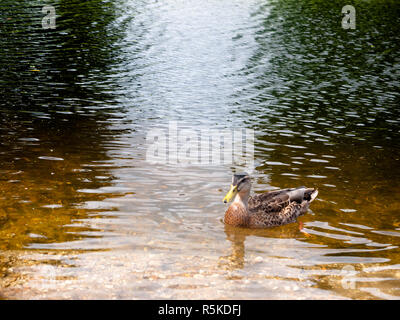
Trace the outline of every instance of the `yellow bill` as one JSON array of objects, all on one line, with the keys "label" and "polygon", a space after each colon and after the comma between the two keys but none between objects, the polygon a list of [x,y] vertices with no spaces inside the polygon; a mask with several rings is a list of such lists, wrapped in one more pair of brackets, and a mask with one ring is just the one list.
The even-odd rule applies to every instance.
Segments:
[{"label": "yellow bill", "polygon": [[233,199],[237,192],[237,186],[235,186],[231,185],[230,191],[228,192],[223,200],[224,203],[230,202]]}]

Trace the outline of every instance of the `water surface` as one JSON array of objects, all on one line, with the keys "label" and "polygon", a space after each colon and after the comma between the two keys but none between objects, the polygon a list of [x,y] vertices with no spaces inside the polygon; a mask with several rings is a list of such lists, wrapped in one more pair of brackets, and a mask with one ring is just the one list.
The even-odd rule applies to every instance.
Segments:
[{"label": "water surface", "polygon": [[[341,29],[341,9],[346,1],[261,1],[257,0],[159,1],[54,1],[58,24],[55,30],[42,30],[42,1],[6,1],[1,2],[0,53],[0,294],[2,298],[50,299],[54,298],[179,299],[400,299],[400,147],[399,143],[400,7],[395,1],[355,1],[358,25],[354,31]],[[232,172],[243,168],[228,165],[198,166],[176,166],[169,164],[152,164],[146,161],[146,135],[154,129],[167,129],[172,120],[181,128],[199,130],[247,128],[255,131],[255,169],[252,173],[254,193],[301,185],[319,188],[319,197],[298,223],[265,230],[247,230],[226,226],[220,221],[226,208],[221,200],[228,189]]]}]

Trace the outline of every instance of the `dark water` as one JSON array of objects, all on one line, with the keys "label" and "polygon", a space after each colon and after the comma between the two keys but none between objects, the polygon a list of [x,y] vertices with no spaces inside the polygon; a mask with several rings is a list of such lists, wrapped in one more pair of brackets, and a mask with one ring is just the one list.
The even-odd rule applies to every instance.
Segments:
[{"label": "dark water", "polygon": [[[400,126],[400,5],[394,1],[353,1],[357,19],[355,30],[343,30],[341,9],[347,1],[194,1],[190,0],[158,1],[54,1],[57,15],[56,29],[42,30],[42,1],[2,1],[0,5],[0,174],[0,295],[4,298],[150,298],[347,299],[398,299],[400,295]],[[233,167],[226,164],[210,166],[176,166],[168,164],[152,164],[146,161],[146,135],[153,130],[166,128],[175,120],[179,128],[218,129],[249,128],[255,131],[255,169],[252,173],[254,192],[301,185],[319,188],[319,196],[301,222],[273,229],[254,231],[225,227],[221,219],[226,208],[221,201],[229,185]]]}]

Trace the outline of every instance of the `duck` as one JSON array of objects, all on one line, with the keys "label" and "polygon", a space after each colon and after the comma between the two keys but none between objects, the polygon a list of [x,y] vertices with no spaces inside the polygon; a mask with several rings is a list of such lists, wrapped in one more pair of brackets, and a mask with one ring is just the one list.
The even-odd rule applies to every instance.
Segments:
[{"label": "duck", "polygon": [[298,217],[305,214],[308,211],[310,203],[315,200],[319,191],[315,188],[308,188],[303,186],[295,188],[290,188],[272,191],[250,196],[251,184],[251,178],[246,172],[234,174],[229,191],[223,199],[224,203],[232,202],[226,211],[224,217],[224,224],[231,225],[236,227],[259,228],[265,228],[274,227],[296,222]]}]

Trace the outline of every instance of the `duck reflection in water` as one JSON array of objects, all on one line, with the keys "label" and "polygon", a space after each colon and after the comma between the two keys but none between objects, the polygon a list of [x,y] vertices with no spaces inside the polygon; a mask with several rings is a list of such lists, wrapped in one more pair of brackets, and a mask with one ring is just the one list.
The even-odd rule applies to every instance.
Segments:
[{"label": "duck reflection in water", "polygon": [[302,230],[302,221],[297,224],[293,224],[282,227],[278,227],[266,229],[258,229],[240,228],[225,224],[224,229],[227,238],[231,243],[231,253],[225,256],[221,256],[219,260],[219,267],[228,270],[243,269],[245,266],[245,256],[246,252],[245,243],[247,237],[258,237],[265,238],[266,246],[268,246],[268,239],[273,238],[288,239],[304,237],[304,233]]}]

